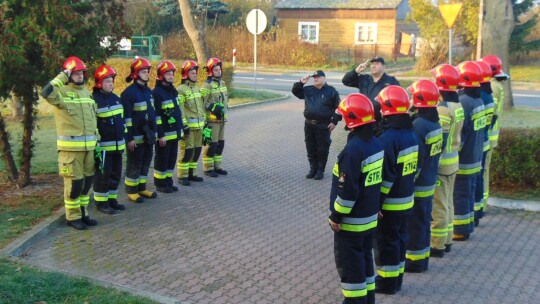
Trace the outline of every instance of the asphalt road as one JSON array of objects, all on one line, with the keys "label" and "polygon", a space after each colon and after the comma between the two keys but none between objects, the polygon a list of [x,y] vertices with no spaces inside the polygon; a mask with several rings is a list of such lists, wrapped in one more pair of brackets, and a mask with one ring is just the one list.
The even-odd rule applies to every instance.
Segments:
[{"label": "asphalt road", "polygon": [[[273,90],[290,92],[291,89],[294,82],[298,81],[303,75],[302,73],[291,73],[283,74],[281,73],[257,72],[257,87],[260,88]],[[515,106],[532,107],[540,107],[540,87],[539,90],[514,90],[514,102]],[[344,73],[332,72],[327,72],[327,82],[336,88],[341,95],[346,95],[351,93],[358,92],[357,89],[344,86],[341,82],[341,79]],[[254,87],[254,76],[253,72],[245,72],[244,71],[235,73],[235,74],[233,83],[238,86]]]}]

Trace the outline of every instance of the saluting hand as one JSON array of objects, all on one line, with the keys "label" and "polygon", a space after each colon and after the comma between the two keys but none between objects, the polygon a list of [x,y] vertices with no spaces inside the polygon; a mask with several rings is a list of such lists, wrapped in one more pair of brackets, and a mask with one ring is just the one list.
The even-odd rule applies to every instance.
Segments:
[{"label": "saluting hand", "polygon": [[359,64],[355,70],[358,73],[360,73],[365,70],[368,64],[370,59],[368,59],[363,63]]},{"label": "saluting hand", "polygon": [[310,77],[310,75],[308,75],[304,76],[303,79],[302,77],[300,81],[302,84],[306,84]]}]

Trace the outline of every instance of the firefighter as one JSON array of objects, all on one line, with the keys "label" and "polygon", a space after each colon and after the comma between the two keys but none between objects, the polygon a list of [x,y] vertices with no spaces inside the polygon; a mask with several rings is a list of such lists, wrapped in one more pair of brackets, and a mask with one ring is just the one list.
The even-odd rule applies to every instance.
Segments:
[{"label": "firefighter", "polygon": [[88,207],[90,199],[88,193],[91,187],[94,173],[94,155],[97,142],[96,121],[96,105],[85,85],[86,73],[86,67],[83,61],[77,57],[73,56],[68,58],[63,65],[63,71],[60,73],[43,88],[42,95],[48,102],[55,107],[54,112],[57,134],[57,142],[59,169],[59,173],[64,179],[64,199],[67,224],[77,230],[83,230],[90,226],[97,226],[97,221],[89,218]]},{"label": "firefighter", "polygon": [[411,272],[420,273],[428,270],[430,250],[432,201],[436,186],[439,161],[443,146],[443,135],[437,110],[440,93],[436,84],[429,80],[420,80],[413,83],[409,90],[412,96],[416,117],[413,122],[419,145],[418,156],[417,176],[415,181],[414,204],[409,225],[409,240],[406,255],[405,272]]},{"label": "firefighter", "polygon": [[125,149],[125,122],[123,116],[123,108],[119,97],[113,93],[114,85],[114,81],[117,74],[115,70],[111,67],[106,65],[101,65],[96,70],[94,74],[95,83],[93,91],[93,97],[97,106],[97,126],[100,137],[98,144],[98,151],[96,161],[96,172],[93,183],[94,199],[97,210],[107,214],[115,214],[117,210],[125,210],[125,206],[118,203],[118,188],[122,173],[122,156]]},{"label": "firefighter", "polygon": [[182,113],[182,123],[190,130],[184,134],[184,138],[180,142],[180,151],[178,161],[178,175],[180,184],[184,186],[189,186],[191,181],[198,182],[202,182],[204,178],[197,176],[198,161],[202,148],[202,132],[206,123],[206,110],[204,106],[204,97],[197,83],[198,65],[194,60],[186,60],[182,66],[182,83],[177,89],[179,93],[180,108]]},{"label": "firefighter", "polygon": [[480,97],[480,83],[482,80],[482,73],[479,67],[473,62],[469,61],[465,61],[457,66],[460,77],[459,84],[463,88],[460,93],[459,99],[464,111],[464,120],[461,135],[461,140],[459,154],[459,169],[457,173],[456,178],[453,197],[454,201],[454,229],[453,240],[460,241],[466,241],[470,236],[474,228],[474,197],[476,182],[476,175],[480,172],[482,164],[482,153],[484,141],[483,129],[485,128],[486,121],[483,101]]},{"label": "firefighter", "polygon": [[482,72],[482,76],[480,96],[484,104],[486,121],[486,125],[483,134],[483,145],[482,168],[480,172],[476,177],[475,199],[474,208],[475,215],[474,220],[474,225],[478,227],[482,213],[484,198],[488,196],[484,187],[484,171],[487,154],[490,150],[489,129],[490,131],[495,105],[493,99],[491,85],[490,81],[492,77],[492,71],[490,66],[486,63],[482,61],[477,61],[474,63],[479,66]]},{"label": "firefighter", "polygon": [[158,134],[158,141],[155,147],[154,174],[154,183],[158,192],[170,193],[178,191],[178,187],[174,186],[172,178],[178,152],[178,141],[182,137],[183,129],[182,117],[178,101],[178,92],[173,84],[176,67],[171,61],[166,60],[159,63],[157,67],[157,78],[155,87],[152,93],[156,112],[156,118]]},{"label": "firefighter", "polygon": [[206,175],[212,177],[218,177],[218,175],[226,175],[229,173],[222,168],[222,155],[224,148],[225,141],[224,139],[225,125],[227,121],[228,101],[228,92],[227,87],[222,79],[222,61],[215,57],[208,60],[205,68],[207,71],[208,77],[201,89],[203,95],[207,96],[205,103],[208,127],[212,133],[210,142],[207,147],[203,157],[203,169]]},{"label": "firefighter", "polygon": [[502,69],[502,61],[497,55],[489,55],[482,58],[481,60],[486,63],[491,67],[492,73],[491,85],[493,101],[494,101],[494,112],[492,118],[492,122],[488,134],[490,142],[490,149],[487,154],[486,157],[484,169],[484,196],[481,215],[484,213],[487,205],[487,200],[489,196],[489,171],[493,149],[497,148],[500,125],[500,120],[503,110],[504,98],[504,89],[501,81],[508,81],[509,77]]},{"label": "firefighter", "polygon": [[157,197],[157,193],[147,189],[147,177],[153,156],[154,145],[156,142],[156,133],[157,129],[155,111],[153,105],[153,98],[148,84],[151,66],[150,62],[144,58],[136,58],[132,63],[130,69],[130,75],[125,79],[128,83],[134,80],[134,83],[127,87],[121,94],[121,99],[124,111],[127,129],[126,137],[127,147],[127,151],[126,174],[125,178],[126,192],[130,200],[136,203],[143,203],[145,198],[153,199]]},{"label": "firefighter", "polygon": [[[304,77],[293,85],[292,92],[297,98],[305,100],[305,106],[304,113],[305,121],[304,125],[305,141],[310,169],[305,178],[319,180],[323,179],[331,141],[330,135],[342,117],[336,111],[340,101],[339,94],[334,87],[330,86],[326,82],[325,74],[321,69],[312,74]],[[314,84],[309,86],[304,86],[312,76]]]},{"label": "firefighter", "polygon": [[441,95],[441,101],[437,108],[439,115],[439,119],[443,132],[444,143],[437,174],[437,183],[433,201],[433,205],[431,231],[431,242],[430,257],[442,258],[445,252],[450,252],[452,244],[454,212],[453,194],[456,174],[459,168],[459,158],[458,151],[460,146],[461,136],[461,131],[463,126],[464,114],[457,92],[459,81],[459,74],[455,67],[448,64],[441,64],[431,71],[434,76]]},{"label": "firefighter", "polygon": [[381,187],[380,208],[380,217],[376,235],[377,249],[375,260],[377,266],[376,293],[394,294],[401,289],[405,264],[409,217],[414,203],[414,180],[417,169],[418,159],[418,140],[413,128],[412,120],[408,113],[411,105],[406,91],[398,86],[391,85],[383,89],[377,97],[382,113],[384,130],[378,138],[383,142],[385,153],[383,168],[383,179]]},{"label": "firefighter", "polygon": [[347,139],[347,144],[339,155],[333,170],[332,191],[331,189],[329,225],[334,232],[334,254],[338,273],[341,279],[342,291],[345,298],[344,303],[375,303],[375,280],[372,251],[373,243],[373,235],[377,225],[384,153],[384,149],[382,143],[372,135],[375,120],[373,106],[368,97],[358,93],[352,93],[340,102],[337,112],[345,119],[346,129],[350,131]]}]

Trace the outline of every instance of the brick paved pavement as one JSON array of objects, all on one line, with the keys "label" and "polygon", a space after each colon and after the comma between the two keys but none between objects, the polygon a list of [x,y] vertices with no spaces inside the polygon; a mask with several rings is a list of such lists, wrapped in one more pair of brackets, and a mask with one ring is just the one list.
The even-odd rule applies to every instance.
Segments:
[{"label": "brick paved pavement", "polygon": [[[159,195],[159,199],[140,205],[128,203],[128,209],[120,215],[110,216],[99,214],[92,208],[93,214],[101,225],[80,233],[68,227],[57,228],[53,234],[30,249],[24,259],[32,263],[130,287],[177,299],[183,303],[339,303],[341,298],[339,281],[333,260],[332,235],[326,222],[330,180],[328,172],[322,181],[305,180],[304,175],[307,169],[303,139],[302,102],[290,100],[240,108],[231,112],[223,166],[230,172],[229,176],[212,179],[188,188],[181,187],[179,194]],[[469,242],[456,244],[453,251],[442,260],[432,260],[429,272],[422,274],[406,274],[403,290],[396,296],[377,296],[378,303],[540,303],[540,273],[536,268],[540,263],[540,214],[492,208]],[[344,146],[343,123],[335,133],[327,170],[329,172],[338,151]]]}]

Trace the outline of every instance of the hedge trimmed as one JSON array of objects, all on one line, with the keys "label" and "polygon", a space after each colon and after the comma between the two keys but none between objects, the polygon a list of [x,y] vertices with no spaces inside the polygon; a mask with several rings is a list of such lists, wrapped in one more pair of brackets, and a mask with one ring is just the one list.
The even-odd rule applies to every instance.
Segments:
[{"label": "hedge trimmed", "polygon": [[508,189],[540,189],[540,128],[533,128],[531,129],[502,129],[500,135],[498,146],[494,149],[490,169],[490,184],[493,186]]}]

